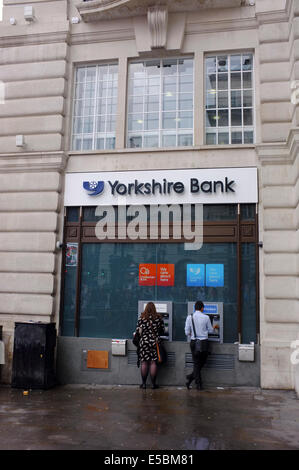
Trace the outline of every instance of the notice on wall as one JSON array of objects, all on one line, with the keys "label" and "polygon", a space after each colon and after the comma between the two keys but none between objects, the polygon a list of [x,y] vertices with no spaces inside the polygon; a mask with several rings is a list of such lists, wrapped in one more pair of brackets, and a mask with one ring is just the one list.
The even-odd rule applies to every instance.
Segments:
[{"label": "notice on wall", "polygon": [[73,267],[77,266],[78,256],[78,243],[67,243],[66,252],[66,259],[65,266],[69,266],[67,267],[73,266]]},{"label": "notice on wall", "polygon": [[174,264],[158,264],[157,267],[157,285],[160,286],[173,286],[174,284]]},{"label": "notice on wall", "polygon": [[156,264],[139,264],[139,286],[152,286],[156,285]]},{"label": "notice on wall", "polygon": [[224,285],[224,265],[222,264],[207,264],[206,267],[206,286],[211,287],[223,287]]},{"label": "notice on wall", "polygon": [[205,284],[205,265],[203,264],[188,264],[187,267],[187,277],[186,282],[187,286],[204,286]]}]

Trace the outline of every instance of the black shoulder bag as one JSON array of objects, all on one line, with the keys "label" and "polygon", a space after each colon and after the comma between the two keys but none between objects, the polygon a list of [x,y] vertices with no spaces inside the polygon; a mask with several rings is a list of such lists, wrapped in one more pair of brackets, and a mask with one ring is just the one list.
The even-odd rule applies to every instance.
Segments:
[{"label": "black shoulder bag", "polygon": [[196,332],[193,318],[193,314],[191,314],[192,323],[193,327],[193,330],[195,338],[195,345],[194,352],[207,352],[208,350],[208,339],[202,340],[196,338]]}]

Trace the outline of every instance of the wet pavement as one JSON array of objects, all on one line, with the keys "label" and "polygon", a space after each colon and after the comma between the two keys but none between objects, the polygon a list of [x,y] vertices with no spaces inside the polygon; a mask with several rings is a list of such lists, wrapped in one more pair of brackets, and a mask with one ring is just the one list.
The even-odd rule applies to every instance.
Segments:
[{"label": "wet pavement", "polygon": [[0,450],[175,450],[183,451],[210,450],[292,450],[299,449],[299,401],[294,391],[263,390],[256,388],[210,388],[202,391],[188,390],[182,387],[165,387],[154,390],[150,389],[142,390],[135,386],[82,386],[62,386],[47,390],[34,390],[24,394],[22,390],[0,385]]}]

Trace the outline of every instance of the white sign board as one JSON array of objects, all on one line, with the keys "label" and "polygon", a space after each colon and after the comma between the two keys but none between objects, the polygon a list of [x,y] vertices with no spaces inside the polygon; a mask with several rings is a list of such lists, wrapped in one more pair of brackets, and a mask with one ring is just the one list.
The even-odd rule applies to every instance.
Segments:
[{"label": "white sign board", "polygon": [[201,169],[133,171],[113,172],[79,173],[67,173],[65,184],[65,206],[94,206],[103,205],[108,206],[121,204],[125,205],[180,204],[220,204],[243,203],[258,203],[257,168],[221,168],[219,169]]}]

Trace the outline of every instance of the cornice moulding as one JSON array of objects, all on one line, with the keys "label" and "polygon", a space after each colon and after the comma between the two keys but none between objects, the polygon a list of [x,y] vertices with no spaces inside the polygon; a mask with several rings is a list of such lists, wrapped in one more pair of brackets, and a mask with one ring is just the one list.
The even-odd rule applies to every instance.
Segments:
[{"label": "cornice moulding", "polygon": [[48,152],[24,153],[15,154],[17,153],[7,154],[0,155],[0,173],[16,172],[53,171],[63,172],[66,166],[67,161],[68,157],[66,153],[62,152]]},{"label": "cornice moulding", "polygon": [[124,18],[132,17],[147,14],[147,8],[155,6],[166,7],[169,12],[177,12],[196,11],[206,9],[225,8],[240,7],[244,5],[244,0],[161,0],[157,1],[151,0],[91,0],[79,3],[76,6],[80,14],[84,21],[89,22],[97,21],[105,19]]},{"label": "cornice moulding", "polygon": [[296,158],[299,158],[299,128],[295,128],[290,130],[286,143],[277,143],[261,144],[256,146],[257,153],[260,161],[262,165],[269,165],[292,164]]}]

